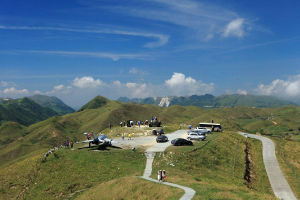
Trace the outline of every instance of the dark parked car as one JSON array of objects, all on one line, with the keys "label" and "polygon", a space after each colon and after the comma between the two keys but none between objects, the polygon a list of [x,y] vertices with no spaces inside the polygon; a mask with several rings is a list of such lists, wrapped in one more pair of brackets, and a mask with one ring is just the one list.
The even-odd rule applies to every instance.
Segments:
[{"label": "dark parked car", "polygon": [[173,140],[172,139],[171,144],[173,144],[175,146],[180,146],[189,145],[193,145],[193,142],[182,138],[177,138]]},{"label": "dark parked car", "polygon": [[160,135],[164,134],[164,132],[162,128],[157,128],[159,129],[153,129],[152,132],[153,135]]},{"label": "dark parked car", "polygon": [[164,135],[159,135],[159,137],[158,135],[156,139],[157,143],[162,142],[167,142],[168,141],[168,137]]}]

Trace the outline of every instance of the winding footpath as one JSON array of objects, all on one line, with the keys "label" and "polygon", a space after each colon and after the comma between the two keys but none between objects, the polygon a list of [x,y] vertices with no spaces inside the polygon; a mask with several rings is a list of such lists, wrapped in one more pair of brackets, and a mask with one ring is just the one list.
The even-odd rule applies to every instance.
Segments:
[{"label": "winding footpath", "polygon": [[254,138],[259,140],[262,141],[263,147],[263,159],[266,170],[271,186],[276,197],[280,199],[287,200],[297,200],[291,189],[282,172],[279,166],[276,156],[275,151],[275,147],[273,141],[270,139],[262,136],[240,132],[238,132],[239,134],[244,136],[247,137]]},{"label": "winding footpath", "polygon": [[[156,153],[164,152],[167,147],[171,145],[170,141],[176,138],[181,137],[185,135],[186,131],[182,130],[179,130],[171,134],[168,134],[168,137],[169,141],[165,143],[156,143],[147,149],[145,153],[146,159],[147,157],[146,165],[143,176],[141,177],[143,178],[150,181],[158,183],[158,180],[150,178],[150,177],[152,173],[152,164]],[[195,191],[192,189],[187,187],[172,183],[166,182],[162,182],[162,184],[163,184],[179,188],[184,190],[185,192],[185,194],[179,199],[182,200],[188,200],[192,199],[195,194]]]}]

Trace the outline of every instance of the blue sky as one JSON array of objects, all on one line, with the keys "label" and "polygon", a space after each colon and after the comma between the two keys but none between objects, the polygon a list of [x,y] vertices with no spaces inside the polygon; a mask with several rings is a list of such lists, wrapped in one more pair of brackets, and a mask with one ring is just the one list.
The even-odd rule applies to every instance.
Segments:
[{"label": "blue sky", "polygon": [[300,2],[295,0],[286,1],[276,0],[271,2],[254,0],[246,1],[218,0],[214,1],[178,0],[128,0],[124,1],[108,0],[66,0],[32,1],[1,0],[0,12],[0,97],[10,97],[14,98],[36,94],[56,95],[71,106],[79,107],[98,94],[114,99],[121,96],[136,97],[202,94],[209,93],[216,95],[236,93],[245,94],[272,95],[298,101],[300,100]]}]

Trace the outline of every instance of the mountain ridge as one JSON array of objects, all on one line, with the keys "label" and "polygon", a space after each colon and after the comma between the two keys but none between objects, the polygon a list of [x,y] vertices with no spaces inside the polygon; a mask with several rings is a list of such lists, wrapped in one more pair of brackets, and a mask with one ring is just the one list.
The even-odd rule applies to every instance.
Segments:
[{"label": "mountain ridge", "polygon": [[70,113],[75,112],[75,110],[69,106],[64,103],[63,101],[58,98],[54,96],[38,95],[33,95],[35,96],[31,96],[27,97],[29,98],[38,104],[44,107],[45,107],[49,108],[53,110],[59,114],[62,115]]},{"label": "mountain ridge", "polygon": [[203,95],[181,96],[178,97],[176,96],[164,97],[158,97],[136,98],[131,99],[126,97],[121,97],[116,100],[123,102],[132,102],[141,104],[145,104],[158,105],[162,107],[167,107],[175,105],[188,106],[197,106],[207,108],[230,107],[244,106],[264,108],[265,107],[278,107],[290,105],[298,105],[295,103],[290,101],[278,99],[277,97],[269,96],[244,95],[236,94],[215,96],[208,94]]}]

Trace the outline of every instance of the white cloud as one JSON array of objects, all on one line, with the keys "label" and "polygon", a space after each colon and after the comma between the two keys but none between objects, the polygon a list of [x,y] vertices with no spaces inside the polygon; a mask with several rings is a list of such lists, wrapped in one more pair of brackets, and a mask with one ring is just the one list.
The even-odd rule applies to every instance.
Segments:
[{"label": "white cloud", "polygon": [[121,86],[121,82],[118,80],[114,81],[113,80],[113,85],[119,87]]},{"label": "white cloud", "polygon": [[147,75],[148,73],[146,71],[137,69],[137,68],[134,67],[130,69],[129,72],[131,74],[137,75],[135,74],[143,75]]},{"label": "white cloud", "polygon": [[229,23],[227,25],[223,33],[223,36],[226,37],[234,36],[235,37],[241,38],[245,35],[244,26],[244,21],[246,21],[242,18],[238,18],[238,19],[233,20]]},{"label": "white cloud", "polygon": [[205,83],[200,80],[196,80],[191,77],[186,77],[184,74],[175,72],[170,79],[166,80],[165,84],[169,90],[169,93],[171,93],[171,95],[183,96],[187,95],[200,94],[210,93],[214,91],[214,84],[212,83],[208,83],[210,84]]},{"label": "white cloud", "polygon": [[276,79],[269,84],[266,85],[261,83],[255,91],[259,94],[266,95],[272,95],[284,98],[300,98],[300,74],[292,77],[291,77],[287,80]]},{"label": "white cloud", "polygon": [[26,50],[22,51],[13,51],[16,52],[22,53],[37,54],[53,55],[70,56],[82,56],[100,58],[108,58],[114,60],[112,61],[117,61],[121,59],[145,59],[149,57],[150,57],[150,55],[144,54],[122,54],[114,53],[100,52],[96,52],[76,51],[57,51],[39,50]]},{"label": "white cloud", "polygon": [[24,95],[29,94],[29,91],[26,89],[19,89],[21,90],[14,88],[16,87],[10,87],[12,88],[7,88],[2,91],[3,94],[8,95]]},{"label": "white cloud", "polygon": [[145,47],[150,48],[159,47],[164,45],[168,42],[169,38],[169,36],[168,35],[153,33],[149,33],[133,31],[118,30],[106,29],[91,29],[83,28],[79,29],[63,27],[50,27],[30,26],[8,26],[0,25],[0,29],[9,30],[17,30],[38,31],[55,31],[66,32],[85,33],[106,34],[113,34],[120,35],[135,36],[140,37],[153,38],[157,40],[153,42],[149,42],[144,45]]},{"label": "white cloud", "polygon": [[131,68],[129,71],[129,73],[133,74],[137,74],[138,72],[139,71],[135,68]]},{"label": "white cloud", "polygon": [[95,79],[92,77],[89,76],[85,76],[80,78],[77,77],[74,79],[72,84],[76,87],[81,88],[96,88],[102,86],[104,84],[101,80],[97,79]]},{"label": "white cloud", "polygon": [[75,77],[70,85],[64,85],[62,84],[54,85],[52,89],[46,92],[37,90],[31,92],[26,89],[19,90],[15,88],[8,88],[3,91],[0,90],[0,96],[11,97],[18,97],[27,96],[31,94],[39,94],[55,96],[61,99],[69,105],[78,108],[89,101],[97,95],[101,95],[113,99],[124,96],[131,98],[140,98],[164,96],[183,96],[195,94],[205,94],[214,91],[214,84],[210,83],[211,84],[204,83],[191,77],[187,77],[181,73],[174,73],[169,79],[159,84],[154,85],[150,83],[142,82],[121,82],[117,80],[110,82],[104,82],[101,80],[91,76]]},{"label": "white cloud", "polygon": [[54,86],[54,90],[60,90],[64,89],[64,85],[60,84],[61,85]]},{"label": "white cloud", "polygon": [[148,86],[148,85],[144,83],[142,84],[134,83],[130,83],[130,82],[125,84],[126,86],[129,90],[128,93],[129,91],[130,96],[136,98],[136,97],[140,98],[144,98],[149,96],[150,94],[147,92],[150,90],[147,90]]},{"label": "white cloud", "polygon": [[247,90],[238,89],[237,92],[237,94],[246,95],[248,94]]},{"label": "white cloud", "polygon": [[[200,38],[201,41],[207,41],[213,39],[215,35],[222,35],[224,31],[224,27],[227,25],[227,30],[224,36],[235,36],[240,37],[244,36],[246,30],[250,32],[250,26],[245,27],[245,30],[242,29],[243,26],[246,26],[245,19],[240,17],[236,12],[226,9],[222,6],[207,2],[201,2],[194,0],[154,0],[145,2],[150,4],[141,6],[137,3],[126,6],[105,6],[105,9],[109,9],[113,12],[118,12],[125,15],[149,19],[149,20],[158,21],[175,25],[180,26],[179,30],[184,30],[185,34],[187,31],[192,31],[192,34],[188,33],[189,37]],[[90,1],[90,7],[95,6],[94,1]],[[247,25],[253,22],[247,20]],[[97,6],[100,7],[103,5],[98,4]],[[188,28],[186,29],[182,29],[182,27]],[[142,1],[144,5],[146,3]]]}]

